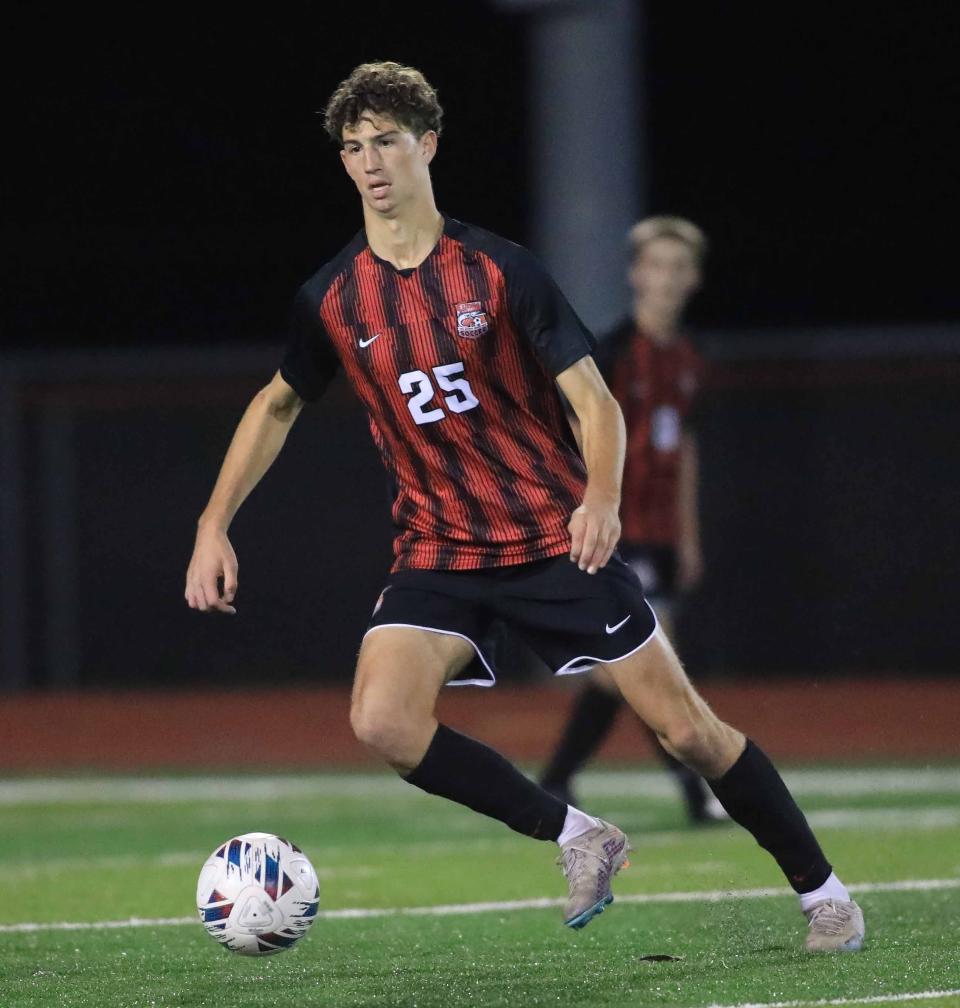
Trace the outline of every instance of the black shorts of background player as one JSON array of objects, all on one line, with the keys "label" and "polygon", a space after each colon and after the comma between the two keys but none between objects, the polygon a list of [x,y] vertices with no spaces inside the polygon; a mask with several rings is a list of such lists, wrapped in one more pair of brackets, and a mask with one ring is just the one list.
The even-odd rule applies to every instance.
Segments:
[{"label": "black shorts of background player", "polygon": [[[441,112],[435,93],[419,72],[394,62],[359,66],[327,104],[326,126],[361,197],[365,229],[302,287],[296,300],[290,346],[277,375],[253,400],[238,425],[198,530],[184,595],[191,608],[233,613],[238,563],[226,532],[233,515],[278,454],[305,401],[318,397],[340,365],[369,412],[372,435],[397,486],[393,569],[359,651],[350,720],[356,735],[412,785],[482,813],[529,837],[558,843],[569,888],[563,923],[580,928],[612,901],[611,880],[626,859],[627,837],[616,827],[556,799],[492,749],[437,722],[434,709],[441,687],[484,659],[483,636],[492,618],[508,620],[546,660],[570,672],[603,662],[626,700],[679,759],[703,773],[726,810],[772,854],[794,887],[808,920],[808,950],[859,948],[863,917],[835,874],[780,776],[760,749],[714,715],[688,681],[666,638],[658,631],[635,576],[612,556],[621,530],[618,516],[625,436],[623,419],[591,356],[593,339],[540,265],[523,248],[438,213],[428,168],[437,150]],[[578,417],[585,446],[582,459],[566,421],[558,386]],[[322,514],[322,502],[312,502],[310,514]]]},{"label": "black shorts of background player", "polygon": [[[687,303],[700,285],[707,240],[698,226],[681,217],[650,217],[634,225],[628,234],[631,256],[628,277],[633,296],[632,312],[601,341],[596,357],[607,382],[624,411],[627,427],[627,451],[621,512],[624,537],[619,551],[635,570],[667,636],[674,640],[674,611],[679,593],[694,588],[702,576],[704,565],[700,541],[698,504],[699,462],[695,432],[689,423],[705,364],[680,329]],[[543,787],[573,804],[572,778],[602,745],[623,703],[613,679],[599,667],[577,695],[560,740],[540,779]],[[653,747],[677,782],[691,823],[719,822],[727,818],[703,779],[664,749],[651,731]]]}]

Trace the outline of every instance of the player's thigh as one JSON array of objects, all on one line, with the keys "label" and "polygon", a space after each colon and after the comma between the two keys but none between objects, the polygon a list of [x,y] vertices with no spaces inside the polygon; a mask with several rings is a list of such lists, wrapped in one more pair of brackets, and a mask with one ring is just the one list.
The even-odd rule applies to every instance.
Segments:
[{"label": "player's thigh", "polygon": [[[594,685],[613,695],[620,695],[620,689],[609,665],[604,663],[598,663],[589,674]],[[673,639],[673,604],[654,601],[649,603],[655,614],[660,628],[669,642]]]},{"label": "player's thigh", "polygon": [[473,646],[461,637],[408,627],[380,627],[372,630],[364,637],[358,658],[353,689],[353,706],[391,710],[396,717],[432,715],[439,690],[474,658]]}]

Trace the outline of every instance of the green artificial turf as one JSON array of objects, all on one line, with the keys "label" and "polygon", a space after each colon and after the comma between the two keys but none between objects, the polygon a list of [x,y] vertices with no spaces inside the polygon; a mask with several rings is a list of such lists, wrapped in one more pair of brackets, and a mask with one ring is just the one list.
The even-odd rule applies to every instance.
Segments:
[{"label": "green artificial turf", "polygon": [[[148,1006],[405,1006],[648,1005],[709,1006],[868,998],[960,989],[960,888],[935,886],[928,891],[872,891],[858,897],[867,918],[868,940],[861,954],[811,957],[802,952],[803,920],[791,894],[732,899],[723,892],[784,885],[774,862],[735,826],[687,829],[675,798],[662,788],[652,797],[642,785],[651,775],[587,777],[581,804],[625,827],[636,847],[614,890],[621,899],[580,933],[561,927],[559,908],[319,919],[298,947],[276,956],[251,960],[233,956],[210,939],[197,922],[105,929],[0,931],[0,1007],[5,1008]],[[420,794],[386,776],[280,778],[304,787],[251,790],[247,781],[225,782],[227,797],[177,792],[155,800],[130,801],[105,787],[65,783],[54,797],[0,792],[0,926],[117,921],[133,918],[190,918],[199,866],[219,842],[252,829],[281,833],[304,848],[321,877],[322,908],[403,908],[564,896],[553,845],[529,841],[457,807]],[[849,884],[960,877],[960,821],[957,788],[920,786],[913,790],[862,789],[854,794],[805,793],[800,798],[838,872]],[[959,1008],[960,995],[917,1001],[920,1005]],[[678,903],[658,898],[667,893],[695,894]],[[668,962],[643,961],[642,955],[679,956]],[[654,900],[635,904],[625,897],[646,895]]]}]

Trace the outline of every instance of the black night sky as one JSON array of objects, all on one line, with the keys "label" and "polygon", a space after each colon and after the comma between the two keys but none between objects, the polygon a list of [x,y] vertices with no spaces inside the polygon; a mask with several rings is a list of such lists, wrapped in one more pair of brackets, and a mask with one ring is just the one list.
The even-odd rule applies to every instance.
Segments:
[{"label": "black night sky", "polygon": [[[456,2],[358,5],[353,19],[307,2],[270,8],[173,10],[156,6],[96,15],[22,5],[8,19],[7,166],[9,204],[2,221],[6,284],[3,342],[14,347],[277,340],[292,291],[357,230],[359,207],[315,112],[357,62],[388,57],[419,66],[440,91],[448,122],[433,178],[443,210],[523,242],[528,235],[525,126],[538,112],[525,101],[526,18],[478,0]],[[952,321],[960,317],[956,272],[958,159],[955,151],[960,82],[956,59],[960,6],[951,3],[713,4],[652,0],[644,6],[642,76],[649,136],[646,156],[651,211],[684,213],[702,224],[714,242],[708,284],[696,307],[697,322],[713,325]],[[610,156],[635,133],[626,122],[623,137],[611,138]],[[563,158],[562,149],[534,155]]]}]

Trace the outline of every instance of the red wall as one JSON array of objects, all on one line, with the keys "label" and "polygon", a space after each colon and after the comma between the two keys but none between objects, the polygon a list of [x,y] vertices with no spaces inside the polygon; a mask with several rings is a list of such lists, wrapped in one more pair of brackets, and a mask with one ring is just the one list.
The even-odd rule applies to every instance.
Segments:
[{"label": "red wall", "polygon": [[[283,768],[317,769],[368,762],[372,759],[353,738],[348,723],[349,692],[344,688],[218,693],[121,692],[98,694],[20,694],[0,701],[0,770],[21,772],[92,768],[133,770],[168,767],[229,768],[240,770]],[[702,691],[719,715],[751,735],[775,757],[791,761],[818,760],[946,759],[960,757],[960,682],[939,680],[879,681],[861,679],[842,682],[704,685]],[[448,688],[440,698],[440,717],[450,725],[486,741],[513,758],[529,762],[542,761],[555,741],[573,693],[569,683],[530,687]],[[650,758],[649,743],[628,714],[623,713],[601,754],[604,760],[630,762]]]}]

